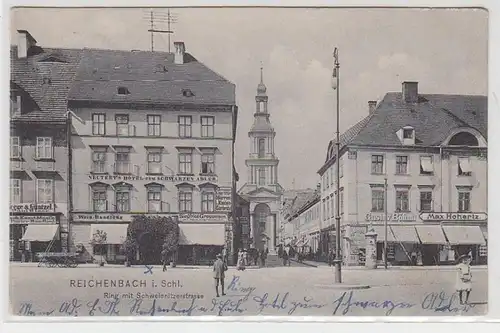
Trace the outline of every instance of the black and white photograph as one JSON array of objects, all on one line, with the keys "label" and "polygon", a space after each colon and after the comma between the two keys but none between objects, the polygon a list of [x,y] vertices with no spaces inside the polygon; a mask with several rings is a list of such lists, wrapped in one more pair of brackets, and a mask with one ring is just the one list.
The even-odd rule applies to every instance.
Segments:
[{"label": "black and white photograph", "polygon": [[356,8],[202,7],[108,8],[16,7],[10,9],[10,203],[8,235],[10,315],[18,317],[213,316],[381,316],[485,316],[488,310],[488,10],[476,8]]}]

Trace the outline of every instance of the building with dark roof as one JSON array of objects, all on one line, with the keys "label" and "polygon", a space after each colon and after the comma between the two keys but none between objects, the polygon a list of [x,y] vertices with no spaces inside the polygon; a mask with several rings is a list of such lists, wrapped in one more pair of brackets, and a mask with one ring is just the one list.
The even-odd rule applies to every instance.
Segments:
[{"label": "building with dark roof", "polygon": [[[367,226],[373,227],[378,236],[378,257],[382,258],[382,243],[385,239],[386,212],[388,224],[389,260],[395,263],[409,262],[412,251],[419,251],[422,264],[440,264],[454,260],[456,255],[471,252],[475,262],[484,262],[486,254],[487,170],[487,96],[424,94],[418,92],[418,82],[403,82],[401,92],[388,92],[379,103],[369,102],[369,114],[340,136],[340,207],[343,259],[347,264],[356,264],[362,261]],[[334,139],[328,146],[325,162],[318,172],[321,177],[321,217],[322,239],[331,239],[322,245],[325,251],[335,246],[334,241],[336,189],[335,180],[337,159]]]},{"label": "building with dark roof", "polygon": [[24,253],[24,260],[38,260],[37,253],[49,251],[55,252],[68,250],[68,233],[69,201],[68,182],[70,182],[68,145],[67,106],[68,94],[79,63],[79,53],[71,50],[62,50],[53,56],[41,51],[28,31],[18,30],[18,44],[10,47],[10,66],[11,70],[10,83],[10,198],[10,260],[21,260]]}]

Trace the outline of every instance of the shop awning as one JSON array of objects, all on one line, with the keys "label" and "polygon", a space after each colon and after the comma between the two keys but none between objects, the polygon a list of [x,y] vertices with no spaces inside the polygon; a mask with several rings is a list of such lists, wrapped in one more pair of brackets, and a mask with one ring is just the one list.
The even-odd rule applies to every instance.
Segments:
[{"label": "shop awning", "polygon": [[55,238],[57,240],[59,235],[58,232],[59,225],[55,224],[50,225],[28,225],[25,233],[22,238],[23,241],[29,241],[50,242]]},{"label": "shop awning", "polygon": [[448,240],[451,245],[470,245],[474,244],[481,245],[486,245],[486,242],[482,232],[479,226],[443,226],[444,231],[446,236]]},{"label": "shop awning", "polygon": [[440,225],[416,225],[415,228],[422,244],[445,244],[447,243],[442,229]]},{"label": "shop awning", "polygon": [[[383,226],[373,226],[374,231],[377,233],[377,242],[384,242],[385,240],[385,227]],[[397,241],[394,237],[389,226],[387,228],[387,242],[397,242]]]},{"label": "shop awning", "polygon": [[488,237],[487,226],[482,226],[480,227],[482,232],[485,239],[488,240]]},{"label": "shop awning", "polygon": [[127,234],[128,223],[120,223],[115,224],[91,224],[90,240],[95,232],[99,230],[106,234],[106,242],[103,244],[123,244],[126,238]]},{"label": "shop awning", "polygon": [[198,224],[183,223],[179,224],[180,229],[179,240],[179,245],[214,245],[221,246],[225,244],[225,231],[224,224]]},{"label": "shop awning", "polygon": [[395,238],[398,242],[415,243],[420,243],[417,233],[414,226],[412,225],[408,225],[394,226],[394,225],[390,227],[393,232]]}]

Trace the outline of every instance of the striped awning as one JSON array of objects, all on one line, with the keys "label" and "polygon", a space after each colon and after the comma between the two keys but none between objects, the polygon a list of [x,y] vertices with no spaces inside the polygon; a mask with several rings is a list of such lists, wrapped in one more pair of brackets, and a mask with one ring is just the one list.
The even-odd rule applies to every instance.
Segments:
[{"label": "striped awning", "polygon": [[451,245],[486,245],[486,242],[482,232],[479,226],[443,226],[444,232],[448,240]]},{"label": "striped awning", "polygon": [[444,234],[442,229],[440,225],[416,225],[415,228],[422,244],[446,244],[447,242]]},{"label": "striped awning", "polygon": [[412,225],[393,225],[389,227],[392,231],[395,238],[398,242],[411,243],[420,243],[417,233],[414,226]]}]

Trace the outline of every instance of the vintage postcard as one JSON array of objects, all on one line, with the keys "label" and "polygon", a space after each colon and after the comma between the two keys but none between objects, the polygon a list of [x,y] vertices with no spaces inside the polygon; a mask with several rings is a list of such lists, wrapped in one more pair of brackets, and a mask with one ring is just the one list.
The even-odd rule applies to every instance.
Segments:
[{"label": "vintage postcard", "polygon": [[291,316],[484,316],[488,311],[487,119],[488,11],[480,9],[330,8],[17,8],[11,9],[10,54],[10,205],[9,228],[10,314],[16,316]]}]

